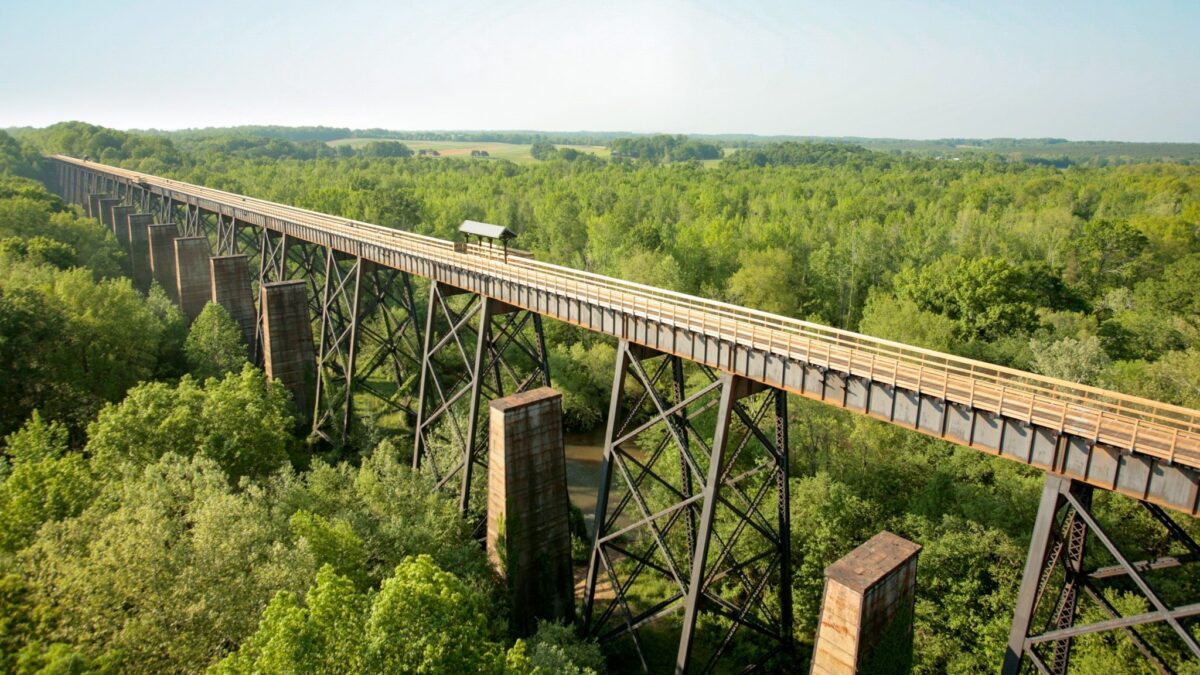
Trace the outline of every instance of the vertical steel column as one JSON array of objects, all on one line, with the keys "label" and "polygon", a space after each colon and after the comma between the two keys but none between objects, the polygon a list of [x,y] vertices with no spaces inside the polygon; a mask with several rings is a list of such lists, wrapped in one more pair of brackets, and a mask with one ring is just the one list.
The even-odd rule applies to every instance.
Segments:
[{"label": "vertical steel column", "polygon": [[777,505],[778,535],[783,545],[780,550],[780,578],[778,591],[779,595],[781,619],[781,631],[784,638],[784,648],[790,651],[794,646],[794,612],[793,608],[790,512],[790,442],[788,428],[788,395],[781,390],[775,393],[776,445],[778,470],[777,475],[777,486],[778,496]]},{"label": "vertical steel column", "polygon": [[[618,347],[606,426],[605,438],[593,525],[591,552],[585,580],[585,594],[582,620],[585,628],[591,628],[593,620],[594,599],[603,556],[602,541],[603,524],[608,512],[608,498],[611,491],[617,434],[623,429],[619,426],[623,387],[628,372],[630,357],[626,342],[621,342]],[[643,658],[642,663],[644,669],[646,665]],[[632,637],[637,640],[635,633]]]},{"label": "vertical steel column", "polygon": [[[492,336],[491,325],[492,317],[496,310],[495,301],[483,297],[477,336],[467,422],[466,442],[463,447],[462,478],[459,499],[459,511],[464,515],[468,512],[474,464],[480,459],[476,446],[478,433],[480,402],[484,378],[485,358],[488,352]],[[497,378],[497,390],[502,386]]]},{"label": "vertical steel column", "polygon": [[1047,473],[1031,539],[1017,600],[1008,644],[1002,666],[1003,675],[1018,675],[1027,640],[1041,592],[1043,571],[1050,556],[1057,516],[1062,504],[1062,489],[1067,480],[1059,476]]},{"label": "vertical steel column", "polygon": [[734,401],[734,375],[721,374],[721,392],[717,410],[717,416],[708,467],[708,473],[702,492],[702,508],[695,553],[691,563],[691,573],[683,602],[684,614],[676,660],[675,673],[683,673],[687,670],[691,657],[695,626],[705,580],[705,570],[708,563],[708,551],[711,540],[724,460],[731,413]]}]

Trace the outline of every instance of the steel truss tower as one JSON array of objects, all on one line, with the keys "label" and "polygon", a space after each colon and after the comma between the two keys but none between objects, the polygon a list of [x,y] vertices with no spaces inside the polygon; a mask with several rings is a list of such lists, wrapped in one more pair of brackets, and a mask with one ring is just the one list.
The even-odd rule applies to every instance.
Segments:
[{"label": "steel truss tower", "polygon": [[401,414],[410,419],[416,415],[407,397],[410,383],[419,371],[421,341],[411,280],[407,273],[379,266],[363,259],[327,250],[325,254],[324,286],[321,301],[313,432],[336,445],[345,442],[352,422],[355,394],[366,394],[382,404],[382,411]]},{"label": "steel truss tower", "polygon": [[[740,629],[752,631],[764,641],[763,662],[792,646],[792,621],[786,393],[699,366],[688,377],[681,359],[621,341],[617,353],[583,613],[586,631],[605,642],[628,638],[646,669],[642,631],[649,622],[682,610],[675,671],[711,672]],[[708,639],[701,647],[696,624],[704,614]],[[665,585],[671,590],[664,598],[653,590]],[[638,390],[632,403],[624,406],[632,389]]]},{"label": "steel truss tower", "polygon": [[[1200,660],[1200,645],[1181,620],[1200,614],[1200,603],[1170,607],[1161,589],[1155,589],[1153,574],[1200,560],[1200,545],[1160,507],[1147,501],[1138,501],[1163,528],[1167,545],[1174,543],[1186,552],[1139,561],[1131,560],[1092,513],[1092,486],[1059,476],[1047,474],[1030,545],[1002,670],[1005,675],[1017,675],[1024,663],[1032,664],[1038,673],[1067,673],[1072,643],[1077,636],[1120,630],[1159,673],[1172,672],[1139,628],[1152,623],[1166,623],[1173,635]],[[1103,593],[1110,584],[1127,591],[1137,591],[1146,601],[1150,611],[1123,617]],[[1097,606],[1108,619],[1077,626],[1081,593]],[[1042,603],[1048,593],[1056,597],[1053,603]],[[1100,558],[1116,564],[1095,566]],[[1039,633],[1031,633],[1038,624],[1046,626]]]},{"label": "steel truss tower", "polygon": [[485,471],[488,445],[486,433],[478,431],[483,420],[482,397],[498,398],[551,383],[541,316],[489,298],[435,282],[431,282],[423,342],[413,460],[413,468],[429,470],[439,488],[453,488],[457,479],[460,512],[466,515],[471,508],[471,495],[486,478]]}]

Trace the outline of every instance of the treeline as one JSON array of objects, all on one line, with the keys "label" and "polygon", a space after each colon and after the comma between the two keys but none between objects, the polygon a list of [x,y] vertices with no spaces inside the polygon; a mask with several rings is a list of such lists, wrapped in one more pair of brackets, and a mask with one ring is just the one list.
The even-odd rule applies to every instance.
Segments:
[{"label": "treeline", "polygon": [[136,133],[165,136],[177,140],[193,140],[211,137],[240,136],[255,136],[301,143],[312,141],[325,142],[350,138],[438,141],[489,142],[524,144],[547,142],[554,144],[603,145],[615,138],[632,135],[625,132],[550,132],[528,131],[406,131],[377,128],[357,129],[320,126],[312,127],[299,127],[245,125],[230,127],[219,127],[165,131],[151,130]]},{"label": "treeline", "polygon": [[721,146],[691,139],[683,135],[662,135],[615,139],[609,143],[614,158],[626,158],[659,161],[679,162],[691,160],[720,159],[722,155]]},{"label": "treeline", "polygon": [[802,143],[789,141],[738,150],[725,160],[729,165],[742,167],[785,166],[799,166],[810,165],[830,167],[843,166],[851,166],[859,169],[869,166],[885,170],[895,162],[895,157],[854,145],[830,143]]}]

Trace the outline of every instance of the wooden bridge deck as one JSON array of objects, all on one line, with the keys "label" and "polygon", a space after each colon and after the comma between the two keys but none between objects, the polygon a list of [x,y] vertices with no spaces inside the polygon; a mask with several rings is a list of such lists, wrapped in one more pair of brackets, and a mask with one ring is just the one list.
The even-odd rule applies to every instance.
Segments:
[{"label": "wooden bridge deck", "polygon": [[723,303],[515,256],[504,260],[499,252],[475,244],[457,252],[452,242],[63,156],[54,156],[64,185],[93,175],[292,237],[480,294],[557,319],[672,354],[800,395],[849,409],[928,434],[1196,515],[1200,506],[1200,411],[1052,378]]}]

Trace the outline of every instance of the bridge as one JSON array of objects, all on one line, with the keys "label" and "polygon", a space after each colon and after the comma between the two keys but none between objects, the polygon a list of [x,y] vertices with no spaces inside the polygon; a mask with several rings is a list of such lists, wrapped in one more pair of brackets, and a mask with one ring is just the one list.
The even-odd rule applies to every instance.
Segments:
[{"label": "bridge", "polygon": [[[319,323],[312,430],[333,442],[346,438],[356,394],[372,394],[416,418],[413,463],[431,470],[443,487],[455,488],[464,514],[469,510],[487,452],[478,429],[482,399],[550,383],[541,321],[547,317],[610,336],[619,341],[584,608],[586,629],[604,640],[629,638],[641,654],[640,633],[651,620],[682,610],[676,670],[713,668],[738,630],[750,630],[779,649],[791,648],[787,409],[788,395],[800,396],[1036,468],[1047,476],[1005,659],[1006,673],[1029,663],[1046,672],[1065,672],[1072,637],[1098,630],[1124,630],[1153,663],[1162,663],[1135,631],[1138,624],[1165,621],[1198,659],[1200,647],[1179,620],[1200,613],[1200,604],[1169,607],[1146,580],[1146,570],[1177,566],[1200,556],[1200,549],[1163,510],[1200,515],[1200,411],[1176,406],[538,261],[532,257],[397,230],[55,154],[51,158],[59,193],[111,227],[137,261],[134,220],[173,223],[185,238],[207,238],[214,256],[252,255],[259,290],[293,278],[305,281],[311,319]],[[1138,500],[1190,554],[1142,562],[1127,559],[1091,514],[1090,495],[1097,488]],[[1101,627],[1075,625],[1077,593],[1092,590],[1090,578],[1127,578],[1145,594],[1153,611],[1135,617],[1111,615]],[[1056,565],[1063,571],[1051,630],[1030,634]],[[718,616],[728,632],[695,654],[696,618],[704,612]],[[419,376],[415,407],[398,401],[376,384],[382,372],[397,382]],[[1118,562],[1110,568],[1083,570],[1083,545],[1090,533]],[[633,591],[653,576],[675,592],[650,603]],[[253,344],[262,359],[263,306],[258,303]],[[430,286],[423,314],[414,300],[413,279]]]}]

